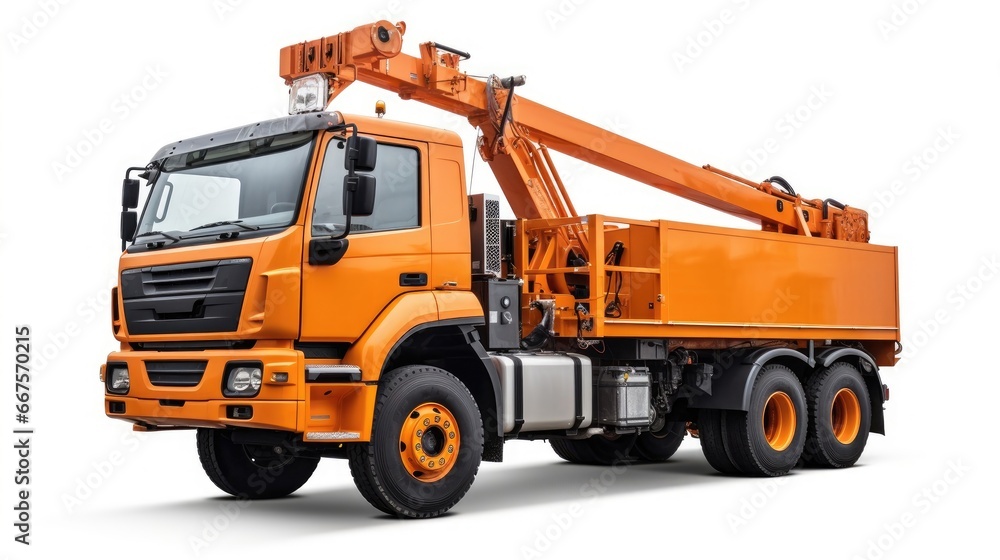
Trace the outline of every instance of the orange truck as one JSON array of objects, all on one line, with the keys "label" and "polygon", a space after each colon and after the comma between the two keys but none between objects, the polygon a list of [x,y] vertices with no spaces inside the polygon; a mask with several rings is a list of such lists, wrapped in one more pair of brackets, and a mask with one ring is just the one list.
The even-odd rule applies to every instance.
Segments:
[{"label": "orange truck", "polygon": [[[418,57],[401,53],[405,24],[381,21],[280,50],[280,75],[290,87],[289,115],[165,145],[146,166],[127,170],[123,188],[119,282],[113,290],[112,329],[120,346],[101,367],[106,413],[142,431],[194,429],[203,470],[221,491],[250,499],[283,497],[302,487],[323,457],[346,458],[358,489],[375,508],[400,517],[436,517],[454,506],[470,488],[482,461],[501,461],[506,440],[547,440],[557,455],[573,464],[668,460],[687,434],[699,439],[708,463],[724,474],[777,477],[802,464],[841,468],[857,462],[871,432],[884,433],[883,403],[889,398],[878,368],[895,364],[900,342],[896,248],[870,244],[867,212],[830,199],[806,199],[779,176],[757,183],[709,166],[698,167],[516,95],[524,76],[475,78],[458,69],[469,54],[434,42],[422,43]],[[550,149],[760,225],[758,230],[577,214],[551,157]],[[517,219],[501,219],[499,197],[467,194],[462,142],[452,131],[384,120],[384,103],[376,104],[377,118],[326,110],[337,94],[357,80],[467,118],[479,130],[478,153],[489,164]],[[150,189],[139,216],[141,179]]]}]

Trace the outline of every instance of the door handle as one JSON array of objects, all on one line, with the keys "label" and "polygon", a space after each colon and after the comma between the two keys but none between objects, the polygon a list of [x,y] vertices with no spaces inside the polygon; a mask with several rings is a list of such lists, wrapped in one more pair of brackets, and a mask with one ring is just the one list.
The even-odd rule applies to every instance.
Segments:
[{"label": "door handle", "polygon": [[426,273],[401,273],[399,277],[399,285],[404,287],[413,286],[426,286],[428,282],[428,277]]}]

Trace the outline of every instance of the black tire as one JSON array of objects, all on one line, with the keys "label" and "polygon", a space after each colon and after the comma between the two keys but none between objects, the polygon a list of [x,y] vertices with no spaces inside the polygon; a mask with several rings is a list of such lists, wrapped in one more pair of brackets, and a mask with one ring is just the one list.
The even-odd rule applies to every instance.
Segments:
[{"label": "black tire", "polygon": [[798,463],[804,449],[808,425],[806,400],[801,383],[790,369],[780,364],[772,364],[764,367],[758,374],[753,386],[749,411],[727,411],[725,415],[725,447],[733,463],[742,474],[750,476],[778,476],[786,474]]},{"label": "black tire", "polygon": [[578,464],[587,464],[581,455],[581,446],[574,443],[578,440],[571,440],[563,438],[554,438],[549,440],[550,445],[556,454],[562,459],[568,462]]},{"label": "black tire", "polygon": [[294,456],[292,444],[279,446],[281,453],[275,452],[275,446],[234,444],[227,430],[199,428],[197,432],[197,449],[202,466],[209,478],[219,489],[231,495],[246,499],[268,499],[284,497],[298,490],[311,476],[319,462],[319,458]]},{"label": "black tire", "polygon": [[687,433],[686,422],[668,422],[658,433],[648,432],[641,433],[635,444],[635,453],[642,459],[649,462],[664,462],[671,458],[679,447]]},{"label": "black tire", "polygon": [[577,439],[555,438],[550,440],[550,445],[559,457],[571,463],[591,465],[610,465],[636,462],[640,459],[635,452],[634,436],[621,436],[614,440],[598,435],[584,439]]},{"label": "black tire", "polygon": [[808,381],[805,389],[809,407],[809,426],[807,434],[806,450],[802,456],[806,465],[830,468],[845,468],[855,464],[865,449],[871,422],[871,404],[866,385],[860,373],[853,365],[845,362],[836,362],[828,368],[815,373]]},{"label": "black tire", "polygon": [[725,424],[726,410],[702,409],[699,412],[697,425],[702,451],[710,465],[718,472],[728,475],[736,475],[741,473],[734,463],[726,449]]},{"label": "black tire", "polygon": [[[441,515],[458,503],[472,485],[481,461],[484,442],[483,424],[477,404],[466,386],[451,374],[441,369],[427,366],[405,366],[383,374],[375,406],[371,441],[350,446],[348,452],[350,469],[356,485],[361,493],[372,506],[388,514],[406,518],[429,518]],[[426,467],[416,464],[420,457],[430,458],[430,463],[443,462],[440,466]],[[457,448],[451,449],[448,442],[453,439],[458,442]],[[415,442],[423,444],[424,453],[419,453]],[[429,428],[424,430],[423,420],[427,420]]]}]

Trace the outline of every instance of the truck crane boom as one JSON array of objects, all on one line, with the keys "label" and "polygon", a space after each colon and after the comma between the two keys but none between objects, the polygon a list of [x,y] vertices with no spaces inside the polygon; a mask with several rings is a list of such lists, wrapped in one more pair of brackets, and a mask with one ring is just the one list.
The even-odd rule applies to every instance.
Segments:
[{"label": "truck crane boom", "polygon": [[[430,41],[420,44],[420,58],[401,53],[405,23],[392,24],[384,19],[340,34],[284,47],[280,55],[280,74],[290,86],[297,79],[318,74],[327,82],[327,103],[357,80],[465,117],[481,131],[480,154],[490,165],[517,218],[576,218],[576,211],[548,153],[549,148],[610,171],[726,213],[759,223],[763,230],[859,242],[869,241],[867,212],[831,200],[805,199],[776,176],[759,184],[708,166],[697,166],[512,93],[517,85],[523,84],[524,77],[477,79],[459,70],[459,64],[468,54]],[[572,238],[569,242],[578,253],[586,249]],[[583,236],[584,232],[571,229],[564,235]]]}]

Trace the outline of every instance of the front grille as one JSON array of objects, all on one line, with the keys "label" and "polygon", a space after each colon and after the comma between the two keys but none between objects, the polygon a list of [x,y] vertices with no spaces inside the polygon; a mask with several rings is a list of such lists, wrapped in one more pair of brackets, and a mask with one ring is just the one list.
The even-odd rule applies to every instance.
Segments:
[{"label": "front grille", "polygon": [[151,342],[131,342],[130,345],[133,350],[176,351],[199,351],[216,349],[235,350],[242,350],[251,349],[255,346],[256,340],[209,340],[205,341],[173,341]]},{"label": "front grille", "polygon": [[167,387],[193,387],[199,384],[204,373],[207,363],[206,361],[144,361],[148,379],[152,385]]},{"label": "front grille", "polygon": [[192,291],[202,291],[209,290],[216,279],[217,266],[214,262],[209,265],[195,268],[162,267],[150,271],[149,277],[143,281],[149,291],[155,294],[165,294]]},{"label": "front grille", "polygon": [[151,334],[229,332],[236,331],[252,264],[251,258],[195,262],[131,269],[122,272],[120,292],[123,300],[126,324],[130,333],[138,335]]}]

